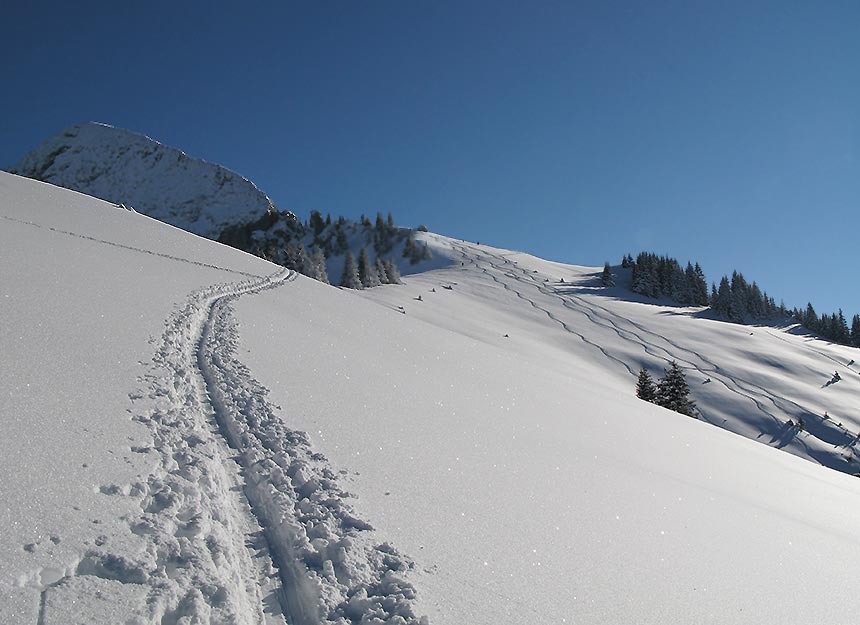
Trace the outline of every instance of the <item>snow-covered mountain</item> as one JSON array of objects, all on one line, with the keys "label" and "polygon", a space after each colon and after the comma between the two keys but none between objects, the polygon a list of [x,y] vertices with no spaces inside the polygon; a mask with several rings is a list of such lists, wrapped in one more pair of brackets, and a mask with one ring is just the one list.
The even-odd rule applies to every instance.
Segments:
[{"label": "snow-covered mountain", "polygon": [[[504,623],[849,623],[860,602],[845,586],[860,573],[860,481],[807,460],[854,454],[849,433],[858,431],[856,365],[847,365],[854,351],[776,329],[750,328],[701,318],[695,310],[645,302],[620,289],[599,287],[599,269],[569,266],[428,233],[419,236],[432,246],[437,269],[404,277],[406,284],[361,291],[340,290],[99,200],[16,176],[0,173],[0,307],[0,398],[0,500],[0,623],[17,624],[197,623],[418,624]],[[692,419],[636,399],[632,391],[638,366],[659,369],[673,358],[684,366],[704,419]],[[820,417],[776,440],[766,433],[802,409]],[[824,385],[832,368],[844,371],[840,383]]]},{"label": "snow-covered mountain", "polygon": [[46,140],[12,167],[9,171],[129,207],[162,221],[211,239],[218,239],[226,229],[235,229],[268,217],[270,221],[275,221],[276,210],[271,200],[248,179],[219,165],[189,156],[181,150],[162,144],[146,136],[100,123],[84,123],[71,126]]},{"label": "snow-covered mountain", "polygon": [[[271,200],[250,181],[222,166],[189,156],[179,149],[164,145],[146,136],[100,123],[76,124],[48,139],[11,168],[10,172],[73,190],[127,207],[188,231],[229,245],[326,281],[325,270],[332,282],[339,284],[348,252],[358,259],[361,249],[366,249],[373,266],[386,262],[394,265],[396,271],[390,281],[396,283],[400,273],[413,273],[437,266],[417,250],[409,252],[410,230],[388,222],[374,226],[367,220],[357,223],[343,219],[320,221],[311,224],[302,224],[292,212],[277,210]],[[318,258],[308,257],[318,249]],[[380,282],[389,282],[384,274]]]}]

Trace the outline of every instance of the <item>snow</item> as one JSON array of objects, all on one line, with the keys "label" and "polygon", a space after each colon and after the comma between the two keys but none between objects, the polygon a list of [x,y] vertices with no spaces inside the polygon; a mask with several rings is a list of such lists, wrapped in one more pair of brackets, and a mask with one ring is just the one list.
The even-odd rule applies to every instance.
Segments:
[{"label": "snow", "polygon": [[[635,377],[613,358],[626,361],[633,370],[650,356],[641,344],[636,351],[592,312],[595,322],[519,279],[534,270],[566,279],[566,292],[585,287],[600,270],[560,266],[533,259],[518,272],[527,257],[485,247],[466,246],[480,258],[502,253],[510,259],[470,263],[455,253],[451,269],[406,277],[404,287],[383,287],[355,294],[297,282],[302,294],[273,291],[237,304],[243,359],[316,446],[350,472],[359,510],[375,527],[417,561],[419,608],[432,622],[733,623],[837,622],[859,604],[841,590],[856,568],[856,480],[634,398]],[[721,357],[738,345],[715,347],[714,332],[740,335],[740,328],[692,318],[699,335],[657,330]],[[298,328],[287,352],[271,339],[285,316]],[[809,357],[781,340],[768,345],[777,361]],[[668,308],[640,305],[632,323],[650,323]],[[458,242],[430,235],[437,253],[463,246]],[[601,294],[581,295],[587,304],[614,306]],[[764,374],[767,370],[756,360],[747,367]]]},{"label": "snow", "polygon": [[402,577],[411,564],[383,541],[370,538],[371,527],[354,513],[324,457],[308,449],[304,435],[285,428],[246,370],[232,356],[234,340],[228,303],[238,296],[286,284],[282,268],[82,195],[5,174],[1,176],[4,265],[17,270],[4,277],[3,380],[4,474],[0,495],[5,503],[0,580],[0,623],[65,623],[70,611],[93,622],[112,622],[115,613],[101,602],[125,606],[124,613],[135,625],[161,622],[250,623],[320,623],[373,613],[396,623],[419,623],[410,606],[415,591]]},{"label": "snow", "polygon": [[[701,317],[699,311],[646,302],[622,290],[598,288],[599,268],[574,267],[422,232],[435,253],[431,267],[403,278],[406,284],[352,292],[289,274],[274,265],[102,201],[12,175],[0,174],[0,297],[4,322],[0,330],[0,412],[5,434],[0,440],[0,623],[400,623],[505,623],[845,623],[860,606],[848,583],[860,573],[860,483],[850,474],[855,445],[838,431],[858,432],[857,368],[845,365],[856,352],[786,331],[738,326]],[[645,364],[656,374],[673,358],[684,367],[705,420],[690,419],[634,398],[635,371]],[[808,433],[782,429],[784,421],[803,413]],[[837,367],[843,380],[824,387]]]},{"label": "snow", "polygon": [[14,173],[37,179],[130,207],[160,220],[208,238],[217,239],[225,227],[253,222],[274,209],[272,201],[251,182],[240,175],[221,166],[191,157],[180,150],[160,143],[146,136],[104,124],[90,122],[73,125],[46,140],[9,170]]}]

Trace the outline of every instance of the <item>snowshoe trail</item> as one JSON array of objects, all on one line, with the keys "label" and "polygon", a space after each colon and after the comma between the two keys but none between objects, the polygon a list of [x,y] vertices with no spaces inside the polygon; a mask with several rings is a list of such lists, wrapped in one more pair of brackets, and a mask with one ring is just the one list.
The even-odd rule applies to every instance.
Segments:
[{"label": "snowshoe trail", "polygon": [[[237,298],[284,285],[297,278],[294,272],[283,270],[269,276],[206,288],[191,294],[168,320],[142,389],[132,394],[135,419],[150,427],[153,447],[134,450],[152,456],[155,467],[145,479],[131,485],[103,485],[102,492],[133,497],[139,502],[140,514],[126,520],[141,544],[138,553],[114,553],[107,544],[91,547],[66,578],[90,575],[141,588],[145,597],[132,622],[136,625],[170,625],[189,622],[204,625],[343,625],[366,622],[417,625],[428,622],[414,615],[415,588],[404,577],[414,565],[387,543],[377,544],[371,526],[355,516],[326,459],[312,449],[305,433],[289,429],[262,387],[235,355],[239,334],[230,303]],[[50,587],[43,594],[39,620],[51,623]]]}]

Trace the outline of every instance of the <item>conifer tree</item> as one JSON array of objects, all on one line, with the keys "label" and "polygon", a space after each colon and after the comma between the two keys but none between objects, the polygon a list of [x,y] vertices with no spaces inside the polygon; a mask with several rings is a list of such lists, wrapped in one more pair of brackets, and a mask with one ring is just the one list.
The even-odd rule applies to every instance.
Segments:
[{"label": "conifer tree", "polygon": [[421,245],[421,248],[419,260],[426,261],[432,259],[432,255],[429,247],[426,242]]},{"label": "conifer tree", "polygon": [[842,343],[850,343],[850,332],[842,309],[838,309],[838,315],[834,315],[834,321],[833,340]]},{"label": "conifer tree", "polygon": [[656,403],[661,406],[688,416],[694,416],[695,403],[688,398],[690,391],[683,372],[676,361],[672,361],[669,369],[665,371],[665,375],[660,381],[657,386],[657,392]]},{"label": "conifer tree", "polygon": [[316,210],[313,210],[310,215],[309,224],[310,228],[313,230],[314,236],[318,236],[322,231],[325,227],[325,222],[320,212]]},{"label": "conifer tree", "polygon": [[341,278],[340,285],[347,288],[355,289],[359,289],[363,288],[362,283],[359,277],[355,259],[351,251],[348,251],[346,255],[343,272]]},{"label": "conifer tree", "polygon": [[808,329],[813,331],[817,331],[819,327],[819,321],[818,316],[814,308],[811,303],[808,303],[806,311],[801,320],[804,326]]},{"label": "conifer tree", "polygon": [[324,283],[328,284],[329,280],[326,268],[326,258],[320,247],[315,247],[309,257],[310,273],[308,275],[313,278]]},{"label": "conifer tree", "polygon": [[611,267],[609,262],[605,262],[604,268],[601,277],[601,284],[605,287],[610,287],[615,285],[613,277],[611,271]]},{"label": "conifer tree", "polygon": [[339,254],[345,252],[348,248],[348,243],[344,229],[342,224],[339,221],[336,227],[336,248]]},{"label": "conifer tree", "polygon": [[709,306],[709,300],[707,282],[702,269],[698,262],[694,265],[695,284],[693,289],[694,293],[694,305],[701,306]]},{"label": "conifer tree", "polygon": [[415,256],[416,243],[414,235],[415,234],[410,230],[405,242],[403,252],[403,257],[411,259]]},{"label": "conifer tree", "polygon": [[304,275],[315,279],[316,270],[311,259],[311,257],[307,252],[301,242],[299,245],[299,261],[301,265],[300,273]]},{"label": "conifer tree", "polygon": [[643,367],[639,372],[636,390],[637,397],[645,401],[654,403],[657,396],[657,389],[652,378],[647,370]]},{"label": "conifer tree", "polygon": [[358,263],[358,271],[359,279],[363,287],[370,288],[380,285],[379,277],[376,272],[375,265],[371,262],[367,251],[365,247],[362,247],[360,251]]},{"label": "conifer tree", "polygon": [[375,268],[380,284],[390,284],[390,281],[385,264],[381,257],[377,257],[375,263]]},{"label": "conifer tree", "polygon": [[383,262],[388,280],[390,284],[401,284],[401,276],[398,267],[396,263],[393,259],[388,259]]},{"label": "conifer tree", "polygon": [[284,266],[294,271],[307,275],[308,265],[308,259],[307,254],[302,243],[300,241],[298,246],[287,245],[284,251]]},{"label": "conifer tree", "polygon": [[712,305],[712,307],[720,316],[729,317],[731,308],[731,288],[727,277],[723,276],[720,282],[715,301]]}]

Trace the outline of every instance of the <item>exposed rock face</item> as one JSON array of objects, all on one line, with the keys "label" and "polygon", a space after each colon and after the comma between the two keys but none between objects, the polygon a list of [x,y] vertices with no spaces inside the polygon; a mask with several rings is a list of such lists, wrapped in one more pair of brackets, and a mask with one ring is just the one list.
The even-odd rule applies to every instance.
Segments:
[{"label": "exposed rock face", "polygon": [[225,231],[232,232],[243,231],[249,224],[284,220],[295,222],[295,216],[287,212],[278,213],[270,199],[250,181],[238,174],[219,165],[189,156],[178,149],[164,145],[146,136],[103,124],[90,122],[71,126],[45,141],[9,170],[14,173],[54,184],[116,203],[122,203],[157,219],[210,239],[219,239]]}]

